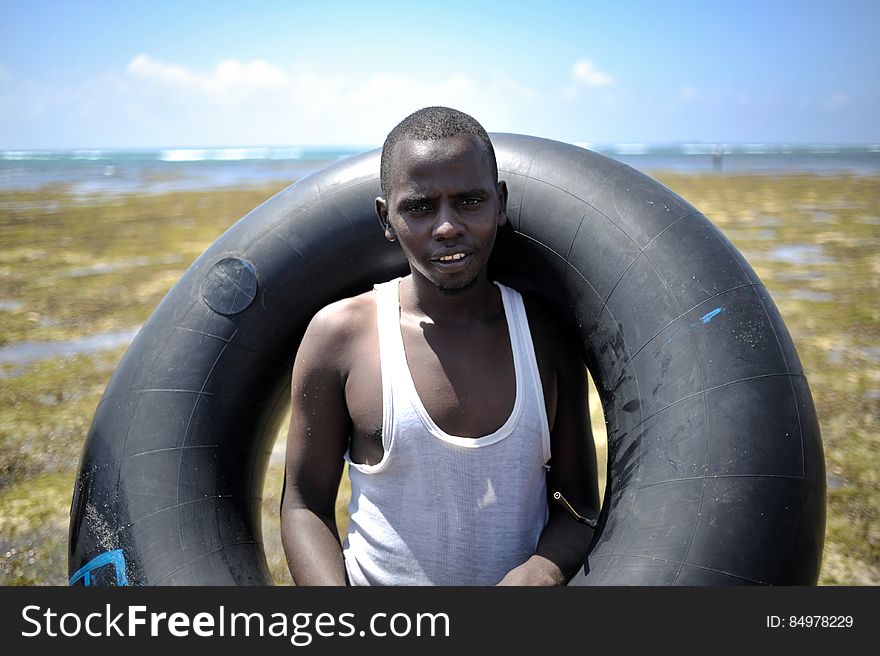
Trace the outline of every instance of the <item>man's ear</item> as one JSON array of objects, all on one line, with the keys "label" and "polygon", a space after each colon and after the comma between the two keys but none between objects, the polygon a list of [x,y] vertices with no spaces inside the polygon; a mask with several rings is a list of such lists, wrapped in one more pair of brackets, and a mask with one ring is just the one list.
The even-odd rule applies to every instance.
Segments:
[{"label": "man's ear", "polygon": [[498,227],[504,226],[507,222],[506,205],[507,207],[508,191],[507,186],[505,181],[501,180],[496,184],[496,191],[498,195],[499,204]]},{"label": "man's ear", "polygon": [[388,240],[392,242],[396,240],[396,236],[391,226],[388,216],[388,208],[386,200],[380,196],[375,199],[375,206],[378,219],[385,236]]}]

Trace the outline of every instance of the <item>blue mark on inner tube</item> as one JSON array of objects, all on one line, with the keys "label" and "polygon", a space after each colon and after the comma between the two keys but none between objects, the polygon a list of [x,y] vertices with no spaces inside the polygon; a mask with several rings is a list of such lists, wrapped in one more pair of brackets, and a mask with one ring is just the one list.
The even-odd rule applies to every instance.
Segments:
[{"label": "blue mark on inner tube", "polygon": [[723,307],[720,307],[715,309],[701,317],[701,322],[704,324],[708,324],[712,319],[723,311]]},{"label": "blue mark on inner tube", "polygon": [[237,258],[225,258],[214,264],[209,270],[201,286],[201,294],[207,305],[216,312],[223,315],[232,315],[244,311],[256,297],[257,289],[257,279],[255,271],[250,262]]},{"label": "blue mark on inner tube", "polygon": [[69,585],[73,587],[81,578],[84,586],[92,586],[92,571],[110,564],[114,564],[115,574],[115,581],[117,586],[127,586],[128,584],[124,554],[122,549],[116,549],[101,554],[92,559],[72,575],[69,581]]}]

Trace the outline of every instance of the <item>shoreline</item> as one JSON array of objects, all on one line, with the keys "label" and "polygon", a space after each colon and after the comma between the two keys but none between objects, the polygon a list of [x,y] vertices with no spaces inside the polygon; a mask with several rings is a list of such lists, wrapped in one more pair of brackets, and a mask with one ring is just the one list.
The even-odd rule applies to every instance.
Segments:
[{"label": "shoreline", "polygon": [[[85,198],[142,195],[163,195],[171,193],[209,193],[219,191],[247,190],[290,185],[323,168],[323,166],[291,168],[288,172],[281,169],[260,170],[257,174],[230,171],[227,178],[212,179],[185,172],[174,173],[166,171],[132,179],[103,174],[68,180],[29,180],[28,176],[0,175],[0,196],[8,194],[64,194]],[[816,167],[806,168],[745,166],[726,164],[720,170],[714,169],[711,161],[702,165],[691,162],[680,165],[641,165],[631,157],[612,158],[651,177],[660,178],[667,176],[726,178],[731,177],[782,178],[805,176],[826,179],[841,178],[880,179],[880,167]],[[207,162],[208,166],[224,163]],[[333,161],[326,161],[322,165],[329,165]],[[503,180],[503,170],[500,175]]]}]

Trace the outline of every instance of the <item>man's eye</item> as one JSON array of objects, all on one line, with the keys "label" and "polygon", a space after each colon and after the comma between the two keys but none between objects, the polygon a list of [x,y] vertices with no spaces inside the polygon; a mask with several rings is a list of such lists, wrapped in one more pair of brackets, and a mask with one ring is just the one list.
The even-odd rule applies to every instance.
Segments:
[{"label": "man's eye", "polygon": [[474,206],[478,205],[481,201],[481,199],[477,198],[467,198],[463,200],[462,199],[461,204],[465,206]]},{"label": "man's eye", "polygon": [[431,207],[427,204],[421,203],[419,204],[415,204],[408,207],[407,211],[411,213],[424,213],[429,211]]}]

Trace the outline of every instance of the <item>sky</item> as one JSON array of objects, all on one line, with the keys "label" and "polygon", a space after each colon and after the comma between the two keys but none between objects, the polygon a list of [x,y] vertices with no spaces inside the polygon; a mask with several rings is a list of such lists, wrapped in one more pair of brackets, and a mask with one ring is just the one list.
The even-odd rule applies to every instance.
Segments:
[{"label": "sky", "polygon": [[880,0],[692,2],[566,1],[482,2],[478,0],[436,2],[186,1],[0,0],[0,150],[54,148],[142,148],[277,145],[378,146],[391,128],[410,112],[427,105],[448,105],[470,113],[491,132],[515,132],[586,144],[633,143],[880,143]]}]

